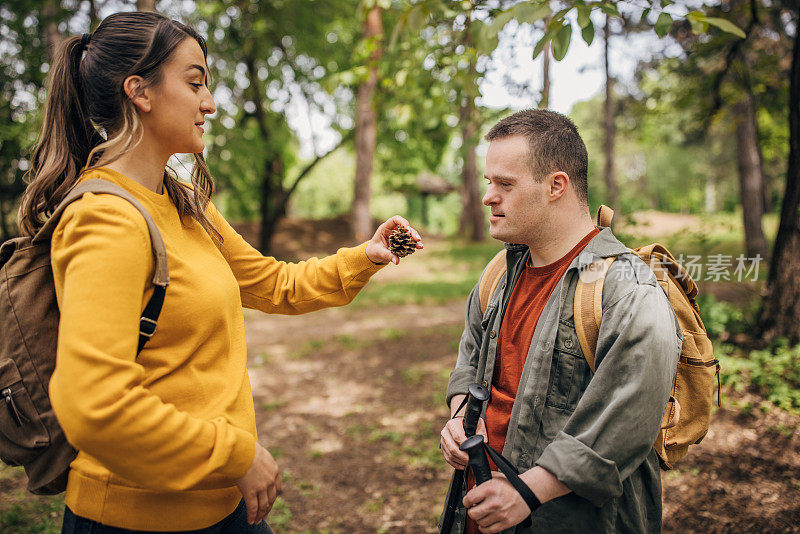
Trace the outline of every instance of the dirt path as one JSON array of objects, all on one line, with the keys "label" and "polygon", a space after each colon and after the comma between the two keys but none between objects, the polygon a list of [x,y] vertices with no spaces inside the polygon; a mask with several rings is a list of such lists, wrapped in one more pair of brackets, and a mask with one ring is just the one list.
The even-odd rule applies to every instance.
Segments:
[{"label": "dirt path", "polygon": [[[345,308],[297,317],[248,316],[248,337],[261,443],[276,452],[286,480],[283,499],[271,516],[276,532],[381,532],[404,533],[433,532],[450,474],[438,451],[438,433],[448,414],[442,403],[448,373],[453,364],[462,323],[461,303],[438,306],[408,306],[389,311],[364,308]],[[800,532],[800,419],[773,409],[766,413],[758,408],[746,416],[735,410],[718,410],[708,437],[672,472],[664,474],[664,532]]]}]

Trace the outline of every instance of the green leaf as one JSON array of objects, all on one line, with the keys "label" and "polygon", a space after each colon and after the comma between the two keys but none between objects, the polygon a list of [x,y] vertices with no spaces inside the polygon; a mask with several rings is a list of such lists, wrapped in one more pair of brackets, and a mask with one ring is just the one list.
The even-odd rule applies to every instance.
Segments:
[{"label": "green leaf", "polygon": [[697,35],[700,35],[706,32],[707,28],[707,24],[703,24],[705,23],[694,19],[688,19],[693,33]]},{"label": "green leaf", "polygon": [[560,61],[565,57],[570,45],[572,32],[572,28],[570,24],[566,24],[559,29],[553,40],[553,56],[556,61]]},{"label": "green leaf", "polygon": [[746,38],[746,34],[737,26],[731,22],[722,18],[718,18],[710,17],[705,19],[705,22],[718,28],[723,31],[734,35],[743,39]]},{"label": "green leaf", "polygon": [[594,24],[590,24],[581,30],[581,34],[583,39],[587,45],[591,45],[593,41],[595,34],[595,29],[593,25]]},{"label": "green leaf", "polygon": [[674,4],[675,2],[672,0],[661,0],[660,4],[662,9]]},{"label": "green leaf", "polygon": [[470,25],[470,31],[473,37],[476,49],[479,53],[486,54],[490,54],[497,48],[499,39],[497,33],[492,31],[491,27],[482,21],[476,20]]},{"label": "green leaf", "polygon": [[641,18],[641,20],[646,20],[650,13],[651,9],[652,8],[648,7],[644,9]]},{"label": "green leaf", "polygon": [[580,28],[584,29],[588,26],[592,24],[590,16],[591,9],[587,6],[578,6],[577,11],[577,21],[580,27]]},{"label": "green leaf", "polygon": [[534,48],[533,54],[532,58],[535,59],[541,53],[545,46],[548,41],[550,41],[555,33],[556,29],[553,28],[547,31],[543,36],[537,43]]},{"label": "green leaf", "polygon": [[657,35],[661,38],[667,35],[672,27],[673,23],[673,19],[669,14],[665,12],[661,12],[655,24],[654,29]]},{"label": "green leaf", "polygon": [[699,11],[694,11],[687,13],[686,17],[690,24],[693,32],[698,35],[702,34],[706,32],[708,28],[708,24],[705,22],[706,18],[705,14]]},{"label": "green leaf", "polygon": [[418,33],[423,27],[427,18],[428,14],[425,9],[424,3],[416,6],[408,12],[407,21],[407,27],[410,32]]},{"label": "green leaf", "polygon": [[571,7],[568,7],[561,10],[553,14],[552,19],[552,20],[562,22],[563,24],[563,18],[571,9]]},{"label": "green leaf", "polygon": [[532,2],[527,2],[516,5],[510,10],[513,14],[513,16],[519,23],[532,23],[546,17],[552,13],[548,3],[543,4]]},{"label": "green leaf", "polygon": [[613,16],[620,16],[619,12],[615,4],[609,3],[601,3],[599,7],[601,11],[608,15]]},{"label": "green leaf", "polygon": [[505,26],[508,22],[514,18],[513,8],[512,9],[499,13],[495,18],[490,27],[495,33],[499,33]]}]

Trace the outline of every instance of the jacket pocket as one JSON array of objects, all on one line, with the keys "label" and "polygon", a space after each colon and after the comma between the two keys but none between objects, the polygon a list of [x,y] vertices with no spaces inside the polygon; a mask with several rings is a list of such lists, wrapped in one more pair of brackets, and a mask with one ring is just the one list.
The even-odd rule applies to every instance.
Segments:
[{"label": "jacket pocket", "polygon": [[49,435],[23,383],[22,378],[14,361],[9,359],[0,363],[0,459],[10,465],[24,465],[33,459],[41,452],[41,448],[49,445]]},{"label": "jacket pocket", "polygon": [[565,320],[560,320],[552,358],[549,387],[545,403],[548,406],[570,411],[574,410],[591,377],[591,371],[580,349],[575,327]]}]

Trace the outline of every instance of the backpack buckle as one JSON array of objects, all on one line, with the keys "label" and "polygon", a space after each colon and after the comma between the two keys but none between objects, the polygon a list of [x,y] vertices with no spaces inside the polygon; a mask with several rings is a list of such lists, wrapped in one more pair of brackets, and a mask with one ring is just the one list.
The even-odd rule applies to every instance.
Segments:
[{"label": "backpack buckle", "polygon": [[157,322],[149,318],[145,317],[140,317],[140,323],[139,334],[148,338],[151,338],[154,334],[156,332]]}]

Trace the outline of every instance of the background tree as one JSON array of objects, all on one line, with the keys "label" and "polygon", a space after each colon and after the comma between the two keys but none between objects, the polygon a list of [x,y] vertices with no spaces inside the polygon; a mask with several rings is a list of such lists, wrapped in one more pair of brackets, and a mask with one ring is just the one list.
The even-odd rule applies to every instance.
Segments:
[{"label": "background tree", "polygon": [[372,234],[373,224],[370,212],[371,181],[377,138],[377,121],[375,105],[373,101],[375,89],[378,83],[378,66],[382,53],[382,7],[372,0],[362,5],[365,13],[363,34],[369,54],[366,63],[368,70],[366,79],[359,84],[357,96],[355,130],[356,167],[354,182],[354,191],[352,209],[352,224],[355,241],[364,241]]},{"label": "background tree", "polygon": [[[356,0],[274,3],[243,1],[227,6],[217,2],[200,2],[197,25],[209,33],[211,66],[216,73],[220,131],[211,130],[215,144],[220,150],[209,150],[209,164],[223,191],[227,191],[232,213],[241,216],[258,215],[260,222],[259,249],[267,253],[278,222],[285,216],[289,200],[299,184],[320,161],[333,150],[322,152],[314,141],[314,155],[310,162],[302,163],[296,160],[298,141],[286,118],[289,109],[304,110],[309,126],[321,109],[328,108],[334,116],[340,108],[349,106],[351,93],[332,95],[325,93],[322,83],[329,73],[348,68],[358,26],[352,15],[357,7]],[[348,126],[334,150],[350,138]]]}]

